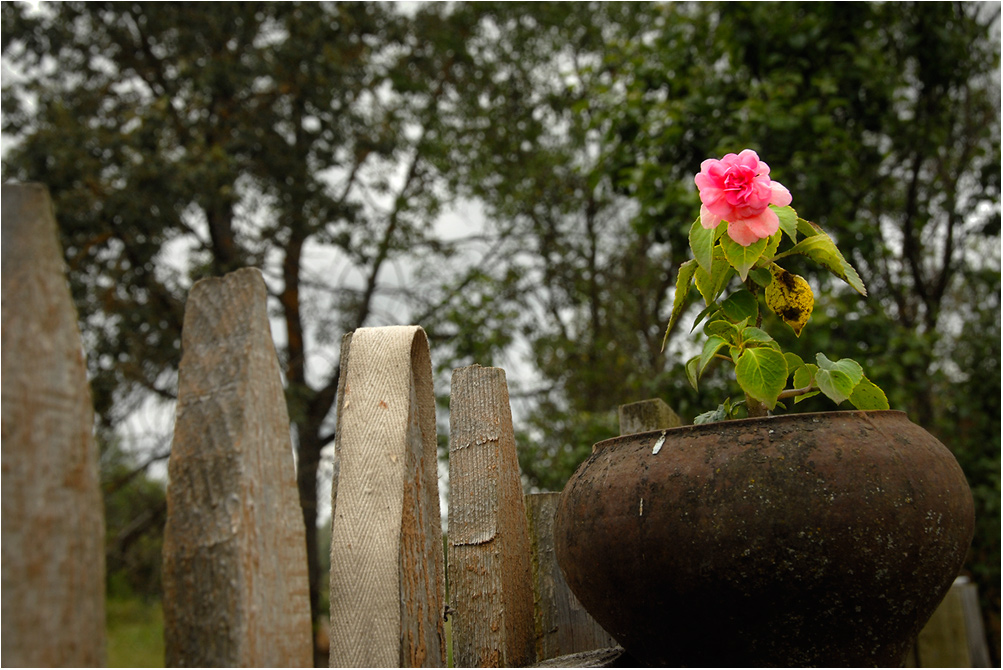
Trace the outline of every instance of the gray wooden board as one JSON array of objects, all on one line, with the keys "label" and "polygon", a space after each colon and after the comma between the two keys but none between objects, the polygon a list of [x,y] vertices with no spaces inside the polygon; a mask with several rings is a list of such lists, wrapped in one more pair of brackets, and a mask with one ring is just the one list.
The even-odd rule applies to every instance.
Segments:
[{"label": "gray wooden board", "polygon": [[266,288],[259,271],[245,268],[218,279],[204,279],[193,286],[186,304],[175,428],[169,467],[168,510],[163,553],[165,652],[167,666],[260,666],[299,667],[312,665],[312,642],[304,525],[296,484],[287,408],[268,318]]},{"label": "gray wooden board", "polygon": [[454,664],[461,667],[498,667],[525,666],[534,658],[530,547],[507,386],[504,369],[474,366],[454,370],[451,385],[450,414],[450,445],[449,572],[451,595]]},{"label": "gray wooden board", "polygon": [[68,287],[49,193],[42,185],[2,185],[2,654],[4,666],[99,666],[105,664],[105,578],[104,523],[97,465],[97,450],[93,434],[93,409],[76,314]]},{"label": "gray wooden board", "polygon": [[588,613],[570,590],[556,560],[554,548],[554,519],[560,494],[553,492],[527,494],[525,501],[531,539],[532,574],[535,598],[534,613],[536,640],[536,657],[538,661],[579,652],[616,646],[616,642]]}]

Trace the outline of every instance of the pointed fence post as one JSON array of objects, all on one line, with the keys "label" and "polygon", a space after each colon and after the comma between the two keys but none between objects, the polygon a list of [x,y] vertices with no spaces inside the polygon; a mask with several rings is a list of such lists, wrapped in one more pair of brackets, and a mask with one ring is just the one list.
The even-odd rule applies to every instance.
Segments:
[{"label": "pointed fence post", "polygon": [[443,667],[446,663],[444,625],[444,590],[437,468],[437,444],[431,362],[425,332],[418,326],[358,329],[343,341],[338,398],[338,425],[336,448],[339,471],[333,499],[330,594],[330,666],[335,667]]},{"label": "pointed fence post", "polygon": [[2,654],[4,666],[99,666],[105,664],[105,578],[104,523],[93,428],[93,410],[76,313],[67,284],[52,206],[47,189],[39,184],[2,185]]},{"label": "pointed fence post", "polygon": [[449,578],[451,597],[454,664],[463,667],[514,667],[534,662],[533,599],[530,566],[530,547],[505,374],[503,369],[474,366],[453,370],[450,407],[450,439]]},{"label": "pointed fence post", "polygon": [[267,291],[259,270],[242,269],[220,278],[205,279],[193,285],[186,305],[176,421],[169,467],[168,510],[163,553],[165,649],[167,666],[205,666],[300,667],[313,665],[305,535],[296,483],[286,404],[267,313]]},{"label": "pointed fence post", "polygon": [[533,586],[535,595],[534,618],[535,622],[537,662],[586,651],[616,647],[617,643],[588,613],[570,590],[558,565],[554,551],[554,519],[560,494],[556,492],[545,492],[526,495],[525,501],[532,545]]}]

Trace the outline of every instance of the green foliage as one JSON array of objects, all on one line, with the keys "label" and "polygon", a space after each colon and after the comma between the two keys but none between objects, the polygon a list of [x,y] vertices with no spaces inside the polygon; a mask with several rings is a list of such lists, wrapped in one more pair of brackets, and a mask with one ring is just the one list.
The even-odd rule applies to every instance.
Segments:
[{"label": "green foliage", "polygon": [[103,447],[101,457],[101,476],[104,508],[105,512],[107,592],[110,598],[140,598],[151,600],[159,598],[161,591],[161,572],[164,523],[166,519],[166,492],[163,483],[148,477],[144,465],[137,462],[137,458],[122,451],[118,444],[113,442]]},{"label": "green foliage", "polygon": [[108,667],[164,667],[165,660],[164,643],[164,628],[162,607],[160,601],[150,601],[134,598],[111,598],[106,603],[107,635],[107,653]]},{"label": "green foliage", "polygon": [[[300,498],[317,499],[316,474],[322,448],[334,439],[332,411],[340,366],[325,347],[356,327],[398,322],[398,315],[385,305],[389,267],[404,256],[416,263],[440,263],[452,246],[430,234],[443,196],[447,101],[462,64],[448,54],[464,41],[462,25],[445,27],[441,8],[425,8],[413,22],[387,5],[372,3],[187,4],[66,2],[35,11],[21,3],[3,3],[3,55],[16,75],[3,90],[4,174],[5,178],[46,183],[52,194],[83,337],[100,429],[107,438],[150,393],[171,401],[175,395],[185,297],[194,280],[248,266],[260,268],[269,287],[298,458]],[[303,507],[310,561],[311,601],[316,614],[318,602],[316,504]],[[395,295],[417,305],[406,286]],[[320,256],[323,267],[306,268],[307,260]]]},{"label": "green foliage", "polygon": [[[699,219],[690,226],[688,238],[694,258],[682,264],[677,275],[676,293],[666,338],[686,306],[685,297],[693,281],[704,298],[708,308],[696,317],[696,324],[708,317],[704,330],[708,337],[699,356],[690,359],[686,366],[686,374],[694,388],[712,360],[725,357],[718,353],[726,347],[735,366],[736,381],[746,395],[745,406],[751,415],[761,415],[764,409],[774,411],[781,396],[798,398],[819,391],[838,404],[852,398],[857,409],[888,409],[887,399],[878,386],[865,378],[859,364],[849,358],[835,363],[820,353],[809,374],[799,356],[787,357],[773,337],[759,327],[762,322],[758,301],[759,283],[748,277],[753,269],[768,270],[769,281],[763,280],[765,305],[799,336],[814,309],[814,295],[806,280],[785,270],[776,264],[776,260],[798,254],[810,258],[866,296],[865,290],[856,272],[837,249],[831,238],[815,225],[805,221],[802,227],[809,235],[802,241],[797,240],[798,217],[790,206],[773,209],[784,217],[783,230],[746,245],[732,241],[724,225],[705,230]],[[738,274],[745,286],[719,302],[718,298],[734,274]],[[700,415],[702,423],[719,416],[731,416],[722,404],[718,410]],[[778,253],[783,235],[793,245],[786,251]],[[793,373],[796,387],[785,392],[787,380]],[[796,367],[789,367],[788,361],[797,361]]]},{"label": "green foliage", "polygon": [[[700,324],[748,319],[773,335],[795,389],[816,376],[815,351],[858,361],[867,372],[848,401],[866,403],[870,381],[953,448],[972,484],[980,521],[970,567],[991,610],[999,607],[999,241],[999,51],[997,14],[975,3],[849,3],[773,5],[769,3],[427,3],[405,19],[377,3],[228,5],[56,4],[39,13],[3,3],[3,55],[19,76],[3,79],[4,178],[45,181],[53,192],[102,428],[114,426],[145,393],[173,395],[184,297],[193,280],[241,265],[261,266],[272,289],[283,365],[305,468],[331,437],[330,400],[338,366],[325,348],[349,328],[393,322],[406,310],[428,330],[436,364],[495,363],[509,367],[524,471],[531,485],[557,490],[597,440],[616,435],[616,405],[662,396],[684,417],[696,416],[728,396],[727,365],[715,354],[703,366],[699,390],[688,386],[686,361],[701,360],[678,322],[695,311]],[[846,280],[832,281],[796,252],[784,264],[814,288],[813,326],[799,338],[773,312],[719,299],[736,273],[721,248],[688,266],[689,221],[700,205],[692,181],[703,159],[744,147],[758,150],[807,216],[821,223],[844,254],[837,258],[814,225],[779,211],[782,232],[771,257],[795,244]],[[435,238],[430,223],[450,197],[480,202],[487,223],[448,240]],[[408,258],[420,266],[386,315],[374,303],[395,260]],[[304,251],[331,251],[334,259],[310,275],[303,271]],[[831,408],[829,398],[807,393],[793,398],[799,412]],[[769,268],[752,266],[747,277],[761,290],[774,281]],[[754,340],[718,348],[714,354],[773,349]],[[529,367],[528,382],[512,373]]]}]

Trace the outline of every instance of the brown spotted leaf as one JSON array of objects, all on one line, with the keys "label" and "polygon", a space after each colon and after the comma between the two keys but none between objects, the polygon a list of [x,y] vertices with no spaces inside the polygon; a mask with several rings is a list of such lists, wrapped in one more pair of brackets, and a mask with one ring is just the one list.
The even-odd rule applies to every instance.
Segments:
[{"label": "brown spotted leaf", "polygon": [[767,306],[795,331],[798,337],[809,319],[814,305],[814,298],[812,290],[806,280],[802,277],[789,272],[773,263],[770,269],[774,279],[765,290],[765,299]]}]

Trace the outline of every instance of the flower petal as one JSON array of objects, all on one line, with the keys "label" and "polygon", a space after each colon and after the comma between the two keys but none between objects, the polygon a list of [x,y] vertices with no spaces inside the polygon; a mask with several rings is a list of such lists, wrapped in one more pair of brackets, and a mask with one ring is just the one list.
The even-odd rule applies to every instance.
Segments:
[{"label": "flower petal", "polygon": [[700,172],[694,178],[694,183],[702,193],[704,189],[711,188],[719,188],[721,183],[710,175],[704,172]]},{"label": "flower petal", "polygon": [[769,203],[781,207],[789,205],[792,201],[792,197],[788,189],[778,182],[776,181],[771,181],[770,187],[772,191],[772,196]]},{"label": "flower petal", "polygon": [[720,223],[722,218],[714,214],[703,204],[700,211],[700,219],[702,227],[706,229],[712,229],[717,227]]},{"label": "flower petal", "polygon": [[757,235],[750,230],[746,224],[747,219],[728,222],[728,235],[733,241],[742,246],[746,247],[761,239]]},{"label": "flower petal", "polygon": [[744,149],[737,157],[737,163],[750,168],[755,171],[758,171],[760,163],[758,155],[756,152],[750,149]]},{"label": "flower petal", "polygon": [[776,213],[772,210],[768,208],[757,215],[743,220],[742,221],[748,229],[760,239],[769,237],[776,233],[779,228],[779,219]]}]

